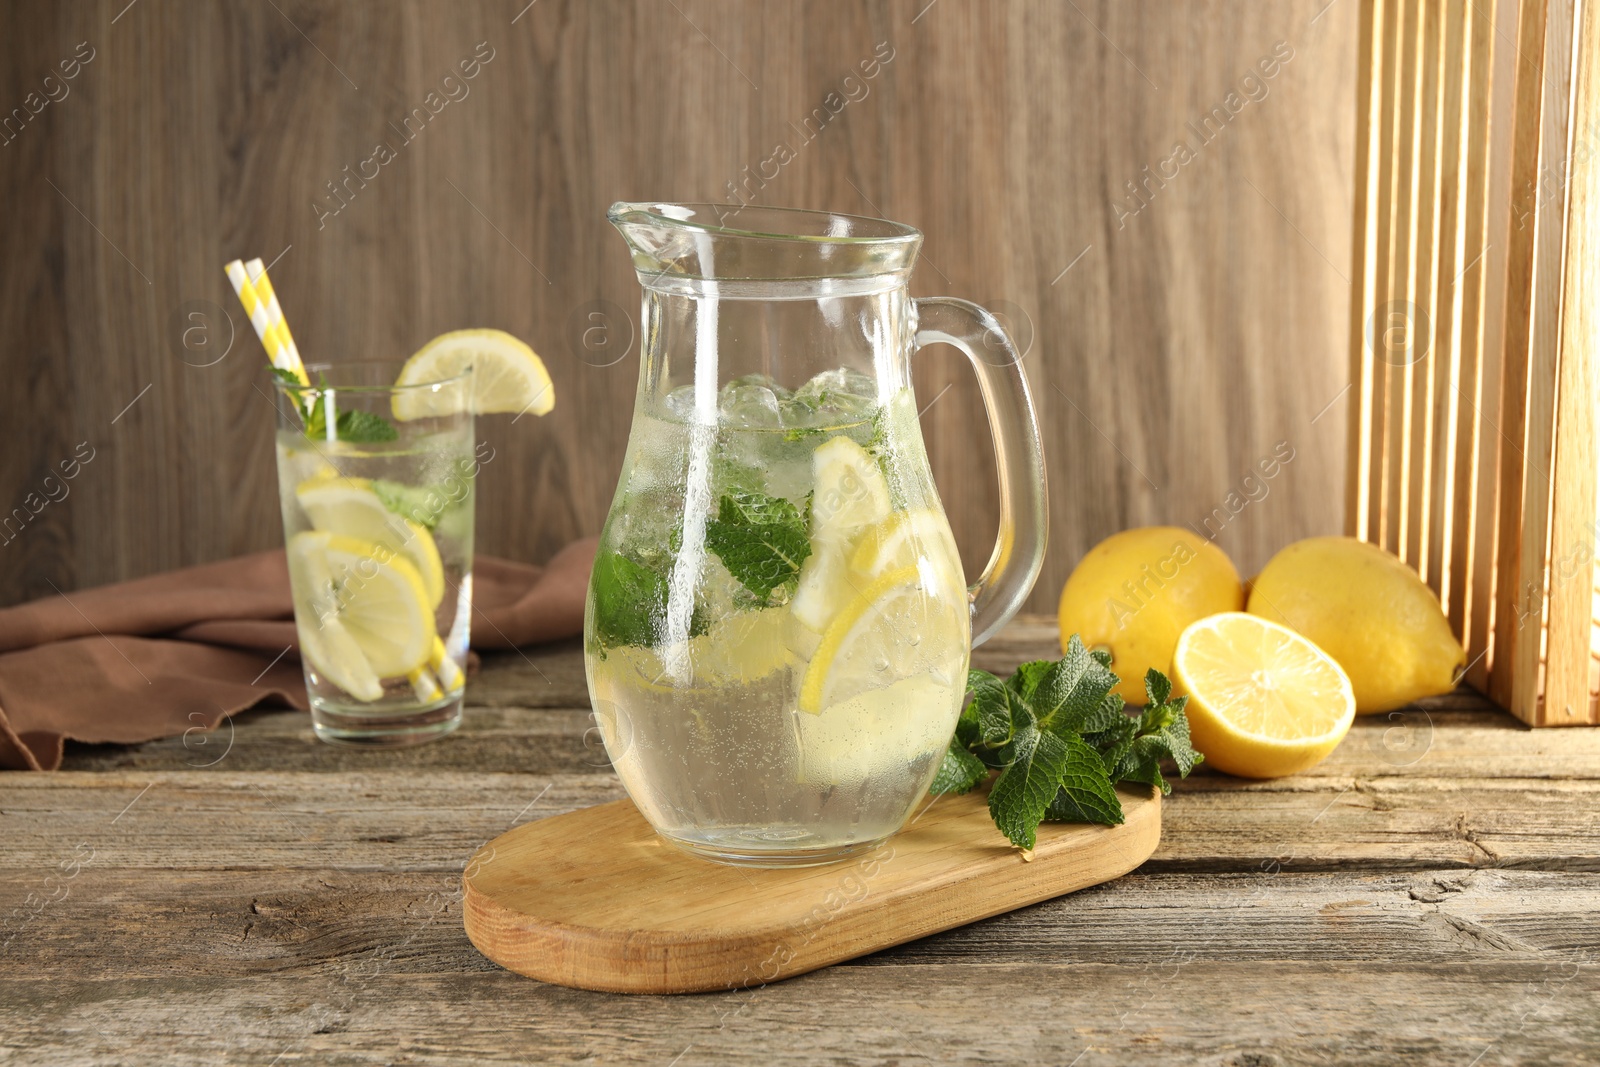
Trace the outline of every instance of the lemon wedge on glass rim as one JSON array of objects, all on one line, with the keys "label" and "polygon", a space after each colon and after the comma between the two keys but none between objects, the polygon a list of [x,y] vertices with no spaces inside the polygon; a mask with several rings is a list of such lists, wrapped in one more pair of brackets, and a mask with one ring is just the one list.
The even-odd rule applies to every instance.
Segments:
[{"label": "lemon wedge on glass rim", "polygon": [[362,699],[376,699],[382,689],[373,694],[377,679],[406,675],[429,661],[436,635],[434,615],[422,580],[413,564],[391,547],[323,531],[304,531],[290,538],[287,551],[294,605],[302,634],[314,635],[301,649],[313,665],[341,687]]},{"label": "lemon wedge on glass rim", "polygon": [[405,362],[394,385],[420,387],[398,389],[390,402],[395,419],[406,421],[455,413],[458,409],[455,390],[421,388],[431,383],[444,382],[471,369],[470,409],[476,414],[520,413],[546,414],[554,408],[555,389],[543,361],[526,343],[503,331],[492,329],[466,329],[448,332],[431,340]]},{"label": "lemon wedge on glass rim", "polygon": [[1311,641],[1279,624],[1248,613],[1226,612],[1204,618],[1189,625],[1179,638],[1173,661],[1175,691],[1190,697],[1186,708],[1191,738],[1209,764],[1231,774],[1254,778],[1282,777],[1307,769],[1323,760],[1349,731],[1356,711],[1351,681],[1336,661]]}]

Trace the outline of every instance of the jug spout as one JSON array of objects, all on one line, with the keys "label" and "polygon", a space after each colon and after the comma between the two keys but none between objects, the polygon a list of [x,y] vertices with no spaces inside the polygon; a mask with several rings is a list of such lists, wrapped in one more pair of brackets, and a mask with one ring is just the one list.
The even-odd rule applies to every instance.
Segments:
[{"label": "jug spout", "polygon": [[827,212],[721,204],[617,203],[610,208],[607,218],[628,242],[641,282],[670,276],[717,281],[796,281],[825,279],[884,278],[891,283],[907,280],[923,237],[915,228],[890,221]]}]

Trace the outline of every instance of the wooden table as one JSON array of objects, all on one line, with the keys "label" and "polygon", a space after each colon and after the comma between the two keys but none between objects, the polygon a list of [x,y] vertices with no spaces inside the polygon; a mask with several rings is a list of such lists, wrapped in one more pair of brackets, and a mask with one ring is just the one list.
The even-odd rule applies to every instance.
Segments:
[{"label": "wooden table", "polygon": [[[579,651],[574,644],[486,659],[463,730],[444,742],[396,752],[354,752],[316,743],[303,714],[255,712],[216,732],[131,747],[76,748],[61,773],[0,776],[0,1063],[634,1063],[659,1065],[868,1063],[1203,1064],[1596,1063],[1600,1051],[1600,730],[1529,731],[1465,693],[1386,717],[1361,720],[1330,760],[1302,777],[1261,783],[1198,772],[1168,800],[1161,850],[1133,875],[1094,889],[768,987],[715,995],[628,998],[545,985],[504,972],[478,955],[460,929],[460,870],[473,848],[514,824],[621,796],[588,713]],[[999,671],[1054,649],[1054,624],[1028,618],[976,654],[977,665]]]}]

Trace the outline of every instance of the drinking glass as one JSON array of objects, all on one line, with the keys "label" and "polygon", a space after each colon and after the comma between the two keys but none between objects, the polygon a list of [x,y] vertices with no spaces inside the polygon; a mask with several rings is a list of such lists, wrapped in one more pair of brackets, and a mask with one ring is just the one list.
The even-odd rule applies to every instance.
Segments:
[{"label": "drinking glass", "polygon": [[453,731],[460,724],[471,615],[475,460],[469,372],[430,383],[395,386],[401,362],[372,360],[308,366],[309,387],[280,377],[276,382],[278,481],[298,640],[314,730],[324,741],[357,746],[392,746],[426,741]]}]

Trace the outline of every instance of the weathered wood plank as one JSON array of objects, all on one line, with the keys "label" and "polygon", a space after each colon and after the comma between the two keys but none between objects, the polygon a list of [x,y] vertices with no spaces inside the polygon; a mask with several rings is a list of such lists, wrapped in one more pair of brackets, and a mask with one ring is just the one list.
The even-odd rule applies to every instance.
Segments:
[{"label": "weathered wood plank", "polygon": [[[49,866],[81,842],[105,852],[108,865],[165,869],[232,867],[271,869],[341,868],[401,871],[458,869],[475,846],[525,819],[619,798],[624,792],[612,774],[500,775],[454,771],[407,770],[403,773],[230,773],[219,767],[209,772],[156,772],[17,776],[0,803],[8,866]],[[1373,870],[1504,866],[1577,871],[1600,870],[1600,780],[1302,777],[1259,783],[1208,774],[1181,782],[1165,808],[1163,840],[1150,869],[1251,870],[1271,861],[1292,860],[1297,870],[1357,868]]]},{"label": "weathered wood plank", "polygon": [[626,998],[543,985],[503,972],[402,974],[383,970],[270,984],[253,978],[220,982],[197,977],[37,983],[0,979],[1,1040],[30,1064],[130,1063],[211,1064],[228,1061],[336,1064],[552,1063],[761,1064],[1046,1063],[1145,1064],[1155,1061],[1245,1064],[1333,1063],[1390,1067],[1394,1064],[1589,1064],[1600,1036],[1592,1005],[1600,985],[1595,969],[1557,960],[1471,964],[1249,962],[1188,966],[995,964],[978,961],[927,966],[839,966],[777,985],[728,995]]},{"label": "weathered wood plank", "polygon": [[[369,751],[338,748],[315,741],[305,714],[286,710],[248,713],[213,733],[171,738],[136,746],[70,746],[63,768],[70,771],[179,771],[188,770],[357,772],[422,768],[500,773],[548,774],[602,772],[610,766],[586,701],[563,707],[483,706],[472,688],[463,728],[443,742],[404,749]],[[1349,736],[1325,762],[1303,773],[1300,778],[1354,777],[1589,778],[1600,776],[1600,731],[1568,731],[1559,736],[1530,730],[1468,690],[1387,714],[1358,718]]]},{"label": "weathered wood plank", "polygon": [[[528,774],[587,773],[609,766],[590,712],[579,643],[574,640],[523,652],[489,654],[469,684],[467,717],[459,733],[440,743],[383,752],[353,751],[317,743],[303,713],[271,711],[250,712],[208,736],[197,733],[136,746],[69,746],[65,770],[275,770],[341,772],[428,768]],[[1305,773],[1312,777],[1389,776],[1559,778],[1600,777],[1600,731],[1577,731],[1558,738],[1529,731],[1466,688],[1391,714],[1358,718],[1350,736],[1325,763]],[[1058,628],[1048,615],[1019,616],[1000,636],[973,652],[973,666],[1006,674],[1023,660],[1059,657]]]},{"label": "weathered wood plank", "polygon": [[[1239,874],[1142,873],[865,957],[854,963],[878,967],[943,963],[1176,964],[1258,961],[1407,961],[1418,963],[1588,958],[1600,952],[1600,875],[1513,871],[1332,872],[1296,873],[1292,867]],[[493,970],[466,939],[461,929],[459,872],[263,871],[125,871],[88,863],[55,899],[8,922],[9,902],[49,893],[36,870],[0,870],[0,956],[26,963],[28,976],[40,980],[158,979],[178,973],[225,977],[337,977],[376,958],[396,974]]]}]

